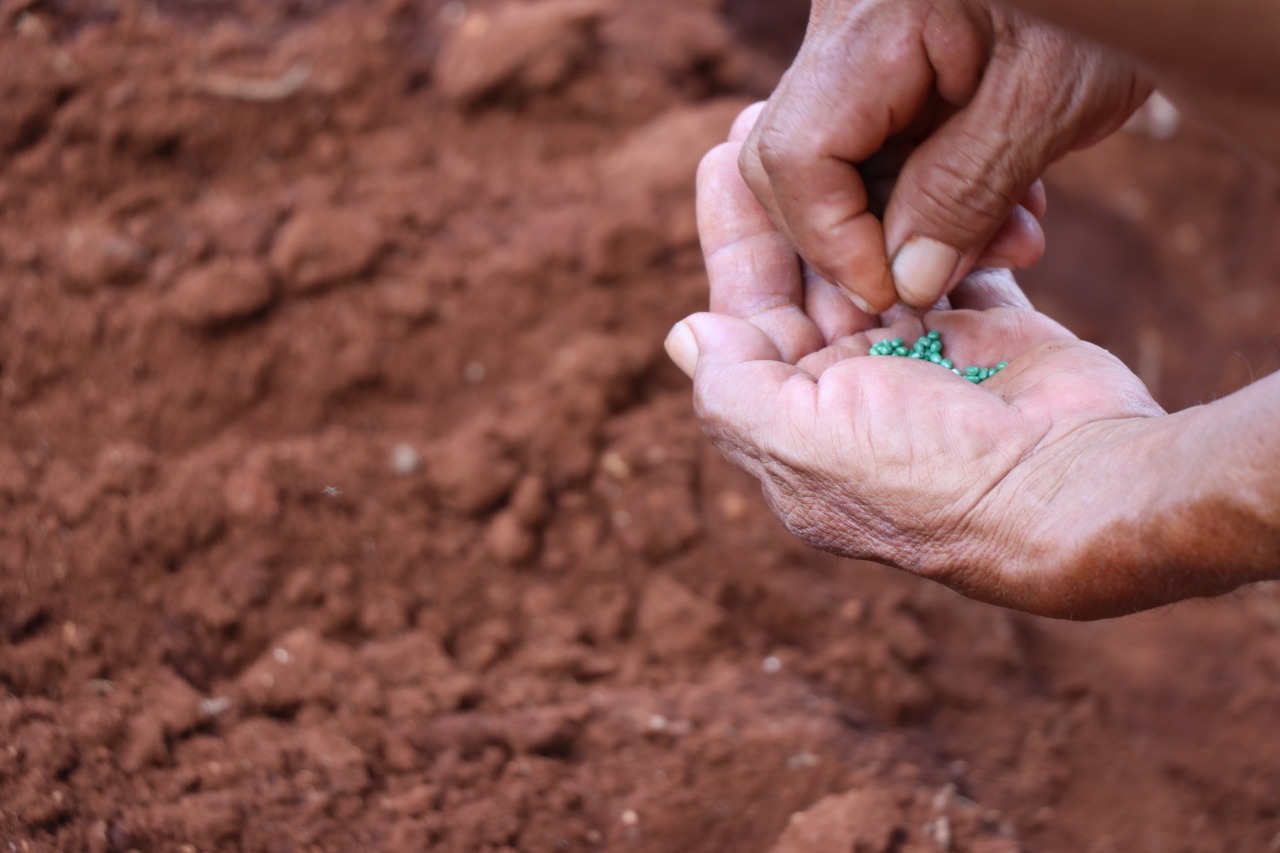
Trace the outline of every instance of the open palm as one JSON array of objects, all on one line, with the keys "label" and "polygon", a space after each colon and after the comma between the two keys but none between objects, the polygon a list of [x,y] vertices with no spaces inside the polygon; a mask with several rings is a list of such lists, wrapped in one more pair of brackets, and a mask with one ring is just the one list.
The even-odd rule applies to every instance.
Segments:
[{"label": "open palm", "polygon": [[[1049,615],[1092,618],[1145,608],[1187,594],[1146,578],[1135,567],[1109,567],[1081,551],[1082,543],[1105,542],[1104,521],[1089,511],[1099,501],[1123,505],[1132,476],[1159,450],[1148,427],[1164,414],[1141,383],[1121,362],[1033,310],[1008,272],[977,272],[952,293],[949,303],[925,313],[896,308],[880,319],[861,313],[831,285],[807,273],[743,186],[727,151],[707,156],[700,179],[699,215],[712,289],[712,313],[697,314],[677,325],[668,343],[675,359],[694,375],[697,412],[708,435],[728,459],[760,480],[771,507],[791,531],[811,545],[849,557],[877,560],[933,578],[976,598]],[[896,336],[908,340],[937,329],[956,365],[1010,363],[1005,370],[978,386],[930,362],[867,355],[873,342]]]}]

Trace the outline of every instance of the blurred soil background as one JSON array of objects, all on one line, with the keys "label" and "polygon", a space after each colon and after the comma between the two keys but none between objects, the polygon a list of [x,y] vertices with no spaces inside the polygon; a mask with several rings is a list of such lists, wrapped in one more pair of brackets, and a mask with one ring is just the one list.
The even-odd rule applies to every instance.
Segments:
[{"label": "blurred soil background", "polygon": [[[1280,850],[1280,595],[1273,586],[1104,624],[1057,624],[982,606],[880,567],[838,561],[798,546],[766,512],[755,487],[714,455],[691,416],[688,386],[660,351],[668,326],[706,300],[691,203],[693,169],[742,105],[769,92],[803,32],[804,5],[776,0],[268,2],[9,0],[0,4],[0,851],[471,851],[1197,853]],[[1212,400],[1277,367],[1277,186],[1196,128],[1156,125],[1070,159],[1050,176],[1049,259],[1025,281],[1042,308],[1125,358],[1171,408]]]}]

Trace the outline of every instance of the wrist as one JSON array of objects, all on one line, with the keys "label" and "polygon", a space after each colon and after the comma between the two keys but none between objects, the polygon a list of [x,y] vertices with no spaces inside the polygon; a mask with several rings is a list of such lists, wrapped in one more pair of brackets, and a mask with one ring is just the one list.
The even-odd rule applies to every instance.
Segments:
[{"label": "wrist", "polygon": [[1185,572],[1196,574],[1207,589],[1201,595],[1225,591],[1253,582],[1280,578],[1280,493],[1276,479],[1277,443],[1274,428],[1273,380],[1265,380],[1233,396],[1176,415],[1180,442],[1165,455],[1165,464],[1177,476],[1166,491],[1160,509],[1162,542],[1175,558],[1170,560]]},{"label": "wrist", "polygon": [[1205,406],[1174,415],[1101,422],[1076,431],[1057,451],[1070,459],[1034,527],[1017,572],[1041,580],[1034,588],[1046,615],[1090,619],[1123,615],[1193,597],[1218,595],[1269,576],[1280,541],[1264,496],[1232,475],[1240,468],[1212,458],[1224,448],[1220,412]]}]

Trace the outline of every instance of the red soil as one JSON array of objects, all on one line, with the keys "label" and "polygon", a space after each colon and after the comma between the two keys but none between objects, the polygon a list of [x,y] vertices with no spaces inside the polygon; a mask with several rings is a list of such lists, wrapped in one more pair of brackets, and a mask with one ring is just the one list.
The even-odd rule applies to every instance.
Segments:
[{"label": "red soil", "polygon": [[[120,4],[14,1],[0,5],[0,834],[1,850],[786,851],[1268,851],[1280,841],[1280,597],[1271,587],[1101,625],[1056,624],[985,607],[881,567],[843,563],[797,546],[767,513],[752,483],[725,466],[698,434],[684,381],[660,352],[666,328],[705,300],[691,204],[692,170],[743,103],[768,91],[803,22],[803,9],[760,2],[547,0],[533,5],[278,2]],[[1027,281],[1044,308],[1125,357],[1175,407],[1219,395],[1276,366],[1276,187],[1197,132],[1168,143],[1124,136],[1061,167],[1051,183],[1050,260]]]}]

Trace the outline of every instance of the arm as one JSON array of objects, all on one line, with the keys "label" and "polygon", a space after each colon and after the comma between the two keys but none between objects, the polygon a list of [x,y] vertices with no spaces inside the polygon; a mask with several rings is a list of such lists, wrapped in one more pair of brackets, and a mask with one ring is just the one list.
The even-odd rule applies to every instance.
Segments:
[{"label": "arm", "polygon": [[1262,0],[1003,0],[1005,5],[1039,16],[1135,58],[1184,109],[1221,129],[1276,167],[1280,167],[1280,51],[1280,4]]},{"label": "arm", "polygon": [[1138,59],[1169,81],[1209,85],[1226,90],[1254,92],[1280,98],[1280,61],[1275,48],[1280,42],[1280,6],[1268,0],[1001,0],[1006,4],[1070,29]]},{"label": "arm", "polygon": [[[1120,615],[1184,599],[1225,593],[1249,583],[1280,578],[1280,486],[1273,472],[1280,470],[1280,432],[1273,427],[1280,414],[1280,376],[1265,379],[1226,399],[1172,415],[1108,418],[1094,397],[1082,425],[1059,437],[1050,434],[1031,456],[1020,461],[992,492],[976,515],[1005,516],[987,542],[975,536],[958,564],[960,576],[1005,579],[996,598],[979,588],[963,591],[1020,609],[1066,618],[1090,618]],[[984,564],[995,572],[977,571]]]},{"label": "arm", "polygon": [[1152,452],[1146,479],[1156,486],[1150,514],[1115,527],[1116,539],[1135,533],[1124,551],[1130,564],[1162,562],[1185,583],[1204,585],[1188,594],[1206,594],[1225,591],[1243,583],[1280,578],[1280,450],[1280,376],[1273,375],[1218,401],[1173,415],[1150,425]]}]

